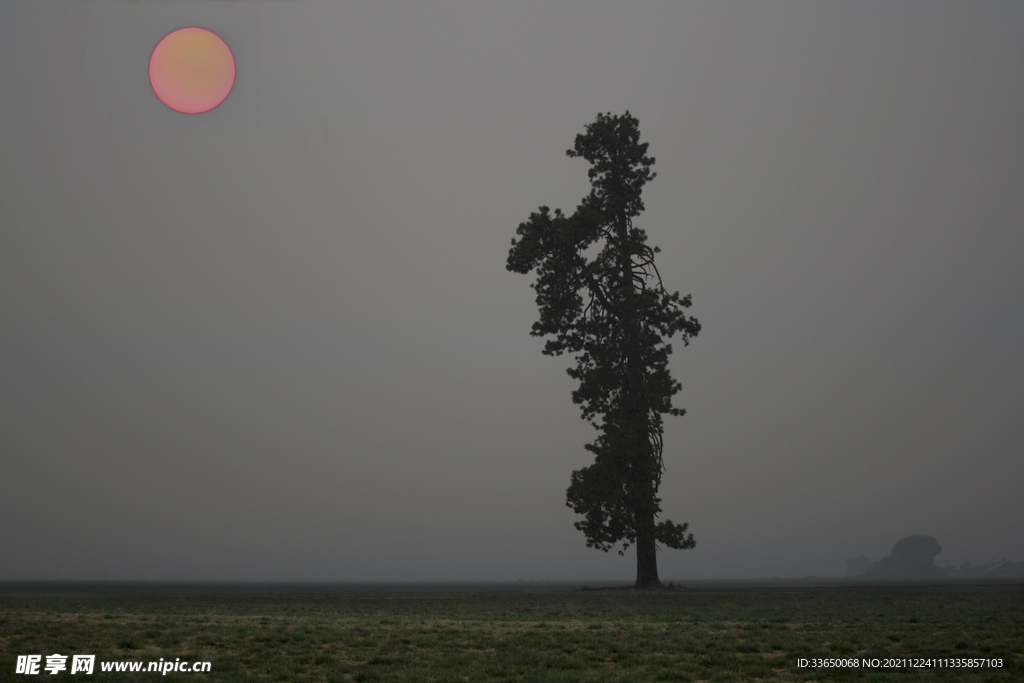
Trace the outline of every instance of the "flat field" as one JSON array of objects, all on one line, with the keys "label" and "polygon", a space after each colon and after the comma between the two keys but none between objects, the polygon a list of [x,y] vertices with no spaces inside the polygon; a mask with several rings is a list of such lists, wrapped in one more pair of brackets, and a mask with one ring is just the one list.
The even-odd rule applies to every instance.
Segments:
[{"label": "flat field", "polygon": [[[768,584],[694,584],[687,588],[645,593],[621,589],[583,590],[554,586],[423,586],[164,584],[0,584],[0,680],[185,681],[725,681],[1024,681],[1024,583],[897,585]],[[16,675],[17,655],[53,655],[96,654],[94,674]],[[179,660],[212,662],[211,673],[101,672],[100,662]],[[861,662],[866,658],[895,659],[898,667],[801,668],[800,659],[827,658]],[[1002,667],[952,667],[950,662],[967,658],[1002,659]],[[909,658],[941,658],[947,665],[911,669]]]}]

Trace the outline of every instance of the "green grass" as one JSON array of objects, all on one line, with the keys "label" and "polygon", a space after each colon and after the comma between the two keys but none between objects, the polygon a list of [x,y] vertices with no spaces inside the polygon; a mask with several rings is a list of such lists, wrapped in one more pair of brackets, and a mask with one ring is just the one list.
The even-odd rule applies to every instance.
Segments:
[{"label": "green grass", "polygon": [[[212,674],[102,673],[98,670],[83,680],[274,681],[806,681],[819,680],[896,681],[1019,681],[1024,679],[1024,583],[899,586],[710,586],[660,592],[545,590],[442,590],[316,586],[0,585],[0,680],[81,680],[81,676],[42,674],[40,678],[14,675],[16,654],[96,654],[99,661],[211,660]],[[963,657],[971,654],[1004,659],[1003,669],[817,670],[797,667],[800,657],[916,656]]]}]

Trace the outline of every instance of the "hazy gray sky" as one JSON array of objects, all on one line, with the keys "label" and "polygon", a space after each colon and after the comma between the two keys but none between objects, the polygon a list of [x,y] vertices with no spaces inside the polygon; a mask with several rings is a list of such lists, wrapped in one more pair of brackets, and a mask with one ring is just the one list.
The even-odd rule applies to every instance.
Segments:
[{"label": "hazy gray sky", "polygon": [[[1016,2],[510,2],[116,1],[4,0],[0,13],[0,578],[376,580],[632,579],[636,561],[587,549],[563,500],[571,471],[591,462],[582,445],[594,436],[570,400],[569,360],[544,357],[528,331],[537,314],[528,278],[505,272],[505,257],[516,226],[541,204],[572,211],[589,189],[586,164],[563,153],[598,112],[633,113],[657,163],[639,224],[663,251],[658,262],[667,287],[691,294],[704,331],[671,362],[688,416],[668,422],[662,495],[666,518],[690,523],[697,549],[658,555],[662,579],[841,575],[847,556],[883,556],[903,535],[933,534],[944,547],[938,563],[1024,557],[1024,51],[1024,5]],[[219,32],[237,57],[236,88],[218,109],[193,117],[168,110],[153,94],[146,75],[150,51],[165,33],[193,24]]]}]

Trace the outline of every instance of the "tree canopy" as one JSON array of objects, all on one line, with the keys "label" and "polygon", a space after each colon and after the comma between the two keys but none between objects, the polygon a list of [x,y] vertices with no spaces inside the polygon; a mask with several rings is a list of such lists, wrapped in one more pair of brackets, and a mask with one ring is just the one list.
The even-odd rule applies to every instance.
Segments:
[{"label": "tree canopy", "polygon": [[536,271],[535,290],[540,319],[532,325],[531,335],[548,337],[542,353],[553,356],[573,354],[577,363],[567,373],[580,384],[571,397],[600,435],[584,447],[596,456],[593,464],[572,473],[566,504],[584,517],[574,525],[586,535],[587,545],[607,552],[621,542],[620,555],[632,544],[637,544],[637,587],[660,586],[656,565],[656,542],[679,550],[696,546],[686,524],[655,520],[661,511],[658,494],[663,470],[663,414],[679,416],[686,412],[673,406],[672,398],[681,388],[668,369],[671,339],[678,338],[686,345],[701,330],[698,320],[685,314],[692,297],[666,290],[653,258],[661,250],[648,246],[646,233],[632,222],[643,211],[642,188],[657,175],[650,170],[656,160],[646,155],[648,143],[641,143],[638,121],[627,112],[623,115],[599,114],[566,155],[588,161],[592,189],[570,217],[543,205],[518,227],[507,261],[507,270],[524,274]]}]

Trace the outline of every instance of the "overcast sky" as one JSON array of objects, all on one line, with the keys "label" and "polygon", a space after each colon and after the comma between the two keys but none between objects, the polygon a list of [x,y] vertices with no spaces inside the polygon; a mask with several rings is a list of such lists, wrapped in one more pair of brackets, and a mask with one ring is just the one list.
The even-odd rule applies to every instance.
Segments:
[{"label": "overcast sky", "polygon": [[[692,294],[701,335],[671,358],[686,417],[669,420],[665,436],[664,517],[691,524],[697,547],[658,554],[662,580],[844,574],[847,556],[882,557],[903,535],[933,535],[944,548],[938,564],[1024,558],[1024,6],[1018,2],[444,2],[3,0],[0,20],[0,579],[395,580],[633,579],[636,559],[587,549],[564,499],[571,472],[592,461],[582,446],[596,435],[570,400],[569,358],[546,358],[529,330],[537,314],[529,278],[504,270],[515,227],[541,204],[572,211],[589,189],[586,163],[563,153],[599,112],[635,114],[657,164],[638,223],[662,250],[658,264],[668,288]],[[194,24],[218,32],[235,52],[238,79],[226,102],[204,115],[178,114],[157,100],[146,76],[151,49],[169,31]]]}]

